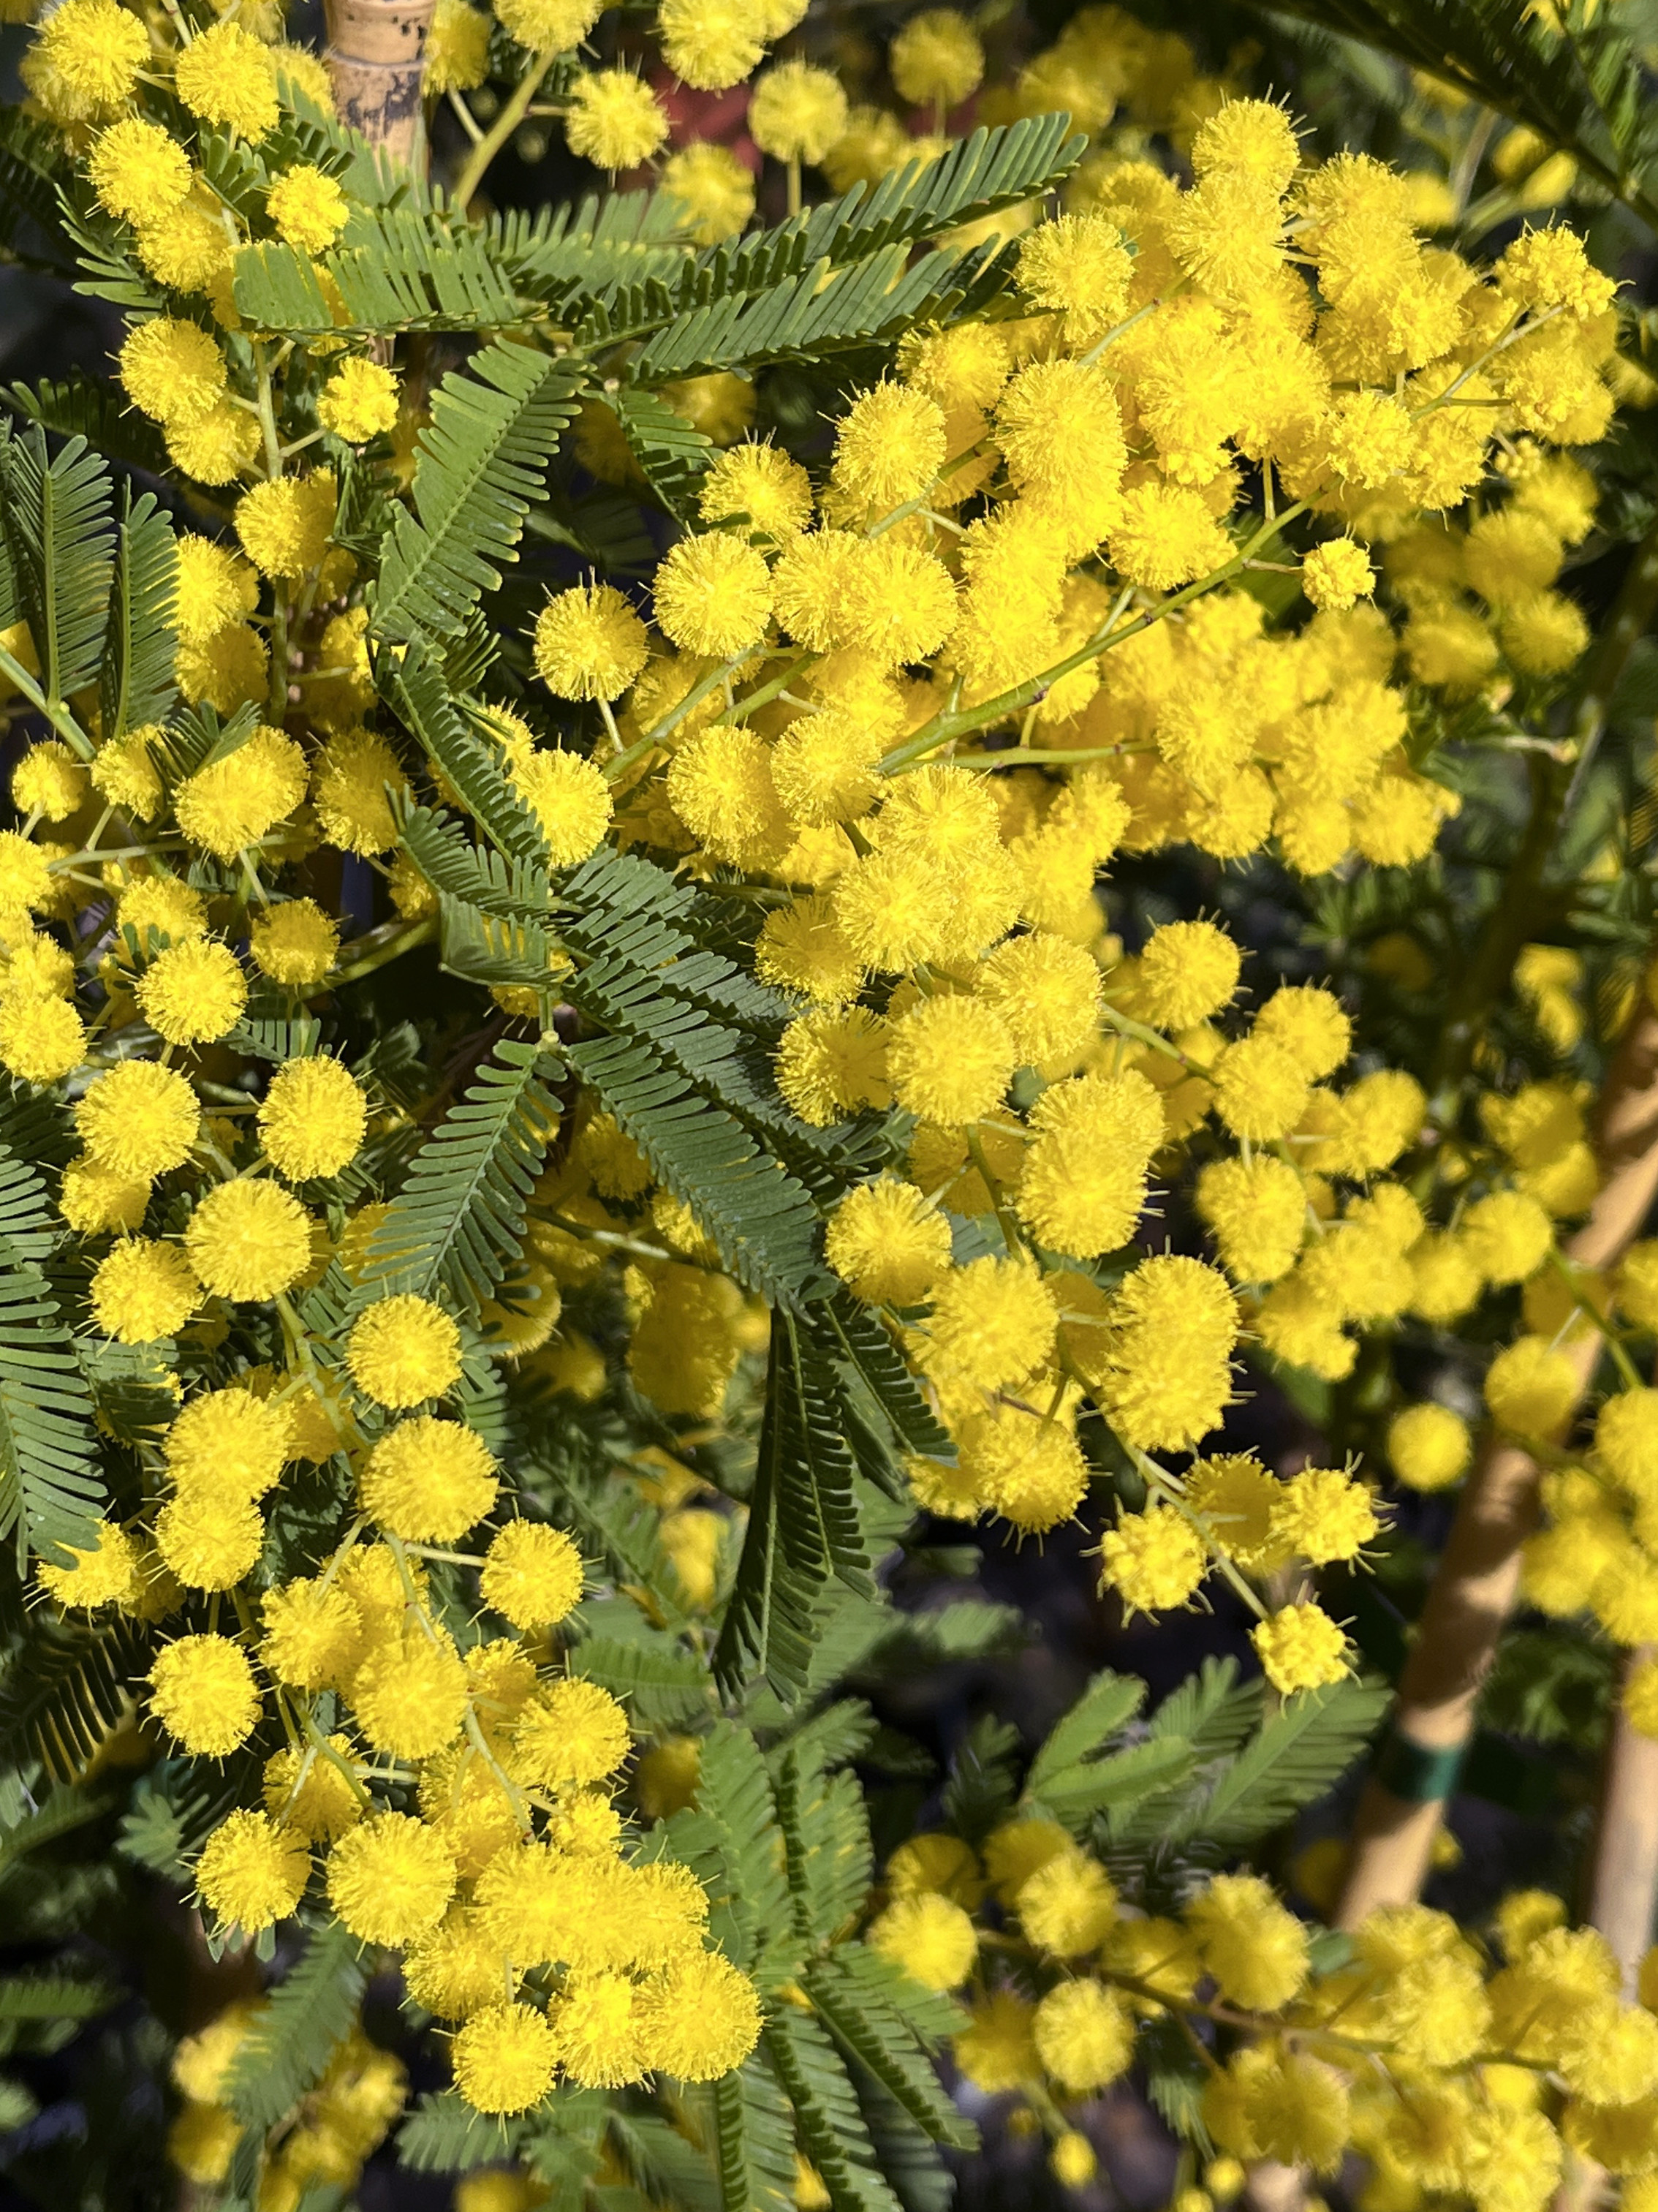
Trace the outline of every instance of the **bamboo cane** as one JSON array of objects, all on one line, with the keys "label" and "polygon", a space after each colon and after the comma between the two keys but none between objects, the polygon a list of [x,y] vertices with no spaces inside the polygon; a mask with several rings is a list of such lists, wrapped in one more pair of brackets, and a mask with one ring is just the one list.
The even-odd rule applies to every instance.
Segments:
[{"label": "bamboo cane", "polygon": [[[1445,1804],[1472,1734],[1475,1703],[1519,1589],[1521,1545],[1536,1523],[1539,1468],[1530,1453],[1513,1443],[1492,1443],[1483,1452],[1465,1491],[1404,1673],[1391,1733],[1362,1797],[1336,1925],[1352,1927],[1376,1905],[1412,1901],[1420,1893]],[[1588,1220],[1565,1247],[1574,1263],[1599,1270],[1612,1265],[1639,1234],[1658,1188],[1658,1014],[1643,1000],[1609,1073],[1594,1133],[1602,1186]],[[1563,1347],[1578,1370],[1580,1398],[1588,1389],[1601,1350],[1598,1334],[1588,1329]]]},{"label": "bamboo cane", "polygon": [[[1614,1712],[1603,1775],[1600,1811],[1588,1886],[1586,1919],[1607,1940],[1618,1960],[1625,1999],[1635,1999],[1641,1962],[1651,1942],[1658,1890],[1658,1741],[1632,1728],[1619,1703]],[[1655,1646],[1643,1646],[1629,1655],[1622,1679],[1654,1656]]]},{"label": "bamboo cane", "polygon": [[327,63],[339,118],[405,168],[424,170],[426,149],[422,101],[425,45],[435,0],[326,0]]}]

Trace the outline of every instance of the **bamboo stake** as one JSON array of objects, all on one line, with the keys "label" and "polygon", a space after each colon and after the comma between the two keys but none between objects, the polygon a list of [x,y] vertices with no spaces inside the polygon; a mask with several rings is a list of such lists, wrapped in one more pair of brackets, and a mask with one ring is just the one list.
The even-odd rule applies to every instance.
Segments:
[{"label": "bamboo stake", "polygon": [[326,0],[327,63],[339,117],[404,168],[424,172],[427,151],[422,105],[425,44],[435,0]]},{"label": "bamboo stake", "polygon": [[[1420,1893],[1448,1796],[1470,1739],[1478,1695],[1518,1594],[1521,1545],[1536,1524],[1539,1469],[1531,1455],[1518,1445],[1493,1442],[1485,1449],[1462,1497],[1401,1681],[1393,1727],[1357,1808],[1353,1847],[1334,1923],[1350,1929],[1377,1905],[1412,1901]],[[1594,1137],[1602,1185],[1588,1218],[1565,1247],[1574,1263],[1597,1270],[1612,1266],[1639,1234],[1658,1188],[1658,1014],[1643,1000],[1609,1073]],[[1588,1390],[1602,1348],[1598,1334],[1588,1328],[1562,1347],[1578,1370],[1580,1399]]]},{"label": "bamboo stake", "polygon": [[[1636,1999],[1640,1964],[1652,1940],[1655,1911],[1658,1905],[1658,1741],[1632,1728],[1619,1702],[1614,1712],[1603,1778],[1600,1806],[1588,1889],[1588,1922],[1606,1938],[1618,1960],[1625,1999]],[[1655,1654],[1650,1644],[1631,1652],[1621,1680]]]}]

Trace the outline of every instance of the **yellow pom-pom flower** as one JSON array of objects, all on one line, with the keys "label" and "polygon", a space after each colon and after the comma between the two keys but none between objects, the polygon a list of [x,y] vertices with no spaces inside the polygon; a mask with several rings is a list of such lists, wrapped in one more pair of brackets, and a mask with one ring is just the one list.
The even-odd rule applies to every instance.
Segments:
[{"label": "yellow pom-pom flower", "polygon": [[831,489],[850,519],[878,518],[923,494],[936,477],[948,454],[944,411],[925,392],[893,383],[883,383],[859,395],[836,429]]},{"label": "yellow pom-pom flower", "polygon": [[324,387],[318,398],[318,418],[324,428],[349,444],[359,445],[394,428],[398,421],[399,384],[394,371],[386,366],[356,356],[346,359]]},{"label": "yellow pom-pom flower", "polygon": [[825,1238],[825,1258],[860,1300],[867,1304],[910,1307],[924,1298],[950,1263],[951,1237],[947,1217],[931,1207],[912,1185],[885,1176],[852,1189],[836,1207]]},{"label": "yellow pom-pom flower", "polygon": [[73,1564],[65,1568],[44,1559],[35,1571],[38,1582],[60,1605],[67,1608],[92,1610],[113,1602],[129,1607],[140,1591],[140,1553],[131,1537],[119,1527],[102,1520],[97,1523],[97,1541],[87,1549],[62,1545]]},{"label": "yellow pom-pom flower", "polygon": [[459,1423],[422,1414],[395,1425],[375,1445],[360,1476],[359,1489],[365,1512],[383,1527],[406,1540],[447,1544],[456,1540],[493,1508],[500,1485],[494,1457],[477,1433]]},{"label": "yellow pom-pom flower", "polygon": [[566,1533],[543,1523],[519,1519],[508,1522],[491,1541],[481,1576],[481,1592],[485,1603],[520,1630],[554,1626],[567,1617],[580,1601],[584,1581],[581,1555]]},{"label": "yellow pom-pom flower", "polygon": [[186,1253],[202,1284],[215,1295],[235,1301],[268,1302],[292,1287],[311,1264],[313,1219],[290,1194],[265,1180],[240,1179],[216,1186],[203,1197],[191,1219],[185,1238]]},{"label": "yellow pom-pom flower", "polygon": [[355,1672],[349,1687],[350,1705],[364,1739],[374,1749],[403,1760],[427,1759],[443,1751],[459,1736],[467,1711],[468,1683],[465,1667],[447,1632],[410,1619],[387,1638],[375,1642]]},{"label": "yellow pom-pom flower", "polygon": [[294,1427],[286,1408],[278,1402],[254,1396],[249,1389],[232,1388],[200,1393],[186,1402],[167,1432],[163,1449],[167,1473],[181,1495],[188,1492],[216,1501],[246,1504],[275,1486],[285,1462],[293,1455]]},{"label": "yellow pom-pom flower", "polygon": [[1497,1354],[1487,1370],[1484,1388],[1485,1401],[1497,1423],[1518,1436],[1545,1438],[1555,1434],[1569,1419],[1581,1389],[1576,1368],[1568,1355],[1542,1336],[1525,1335]]},{"label": "yellow pom-pom flower", "polygon": [[197,34],[178,56],[174,82],[179,99],[195,115],[256,143],[275,128],[278,117],[275,65],[268,48],[235,21],[216,22]]},{"label": "yellow pom-pom flower", "polygon": [[1426,1492],[1445,1488],[1460,1480],[1471,1462],[1471,1441],[1467,1423],[1448,1406],[1425,1402],[1406,1407],[1388,1424],[1387,1453],[1396,1475],[1407,1487]]},{"label": "yellow pom-pom flower", "polygon": [[1284,1696],[1341,1680],[1351,1672],[1345,1632],[1315,1604],[1310,1602],[1284,1606],[1251,1632],[1251,1639],[1270,1684]]},{"label": "yellow pom-pom flower", "polygon": [[318,471],[307,477],[281,477],[255,486],[238,501],[234,516],[237,534],[249,558],[263,574],[298,583],[321,564],[336,516],[336,488],[331,471]]},{"label": "yellow pom-pom flower", "polygon": [[302,1834],[260,1812],[242,1809],[233,1812],[209,1837],[195,1865],[197,1893],[221,1923],[254,1934],[293,1914],[303,1893],[310,1875],[310,1859]]},{"label": "yellow pom-pom flower", "polygon": [[455,2034],[451,2056],[456,2085],[465,2102],[476,2111],[489,2114],[517,2114],[538,2104],[550,2090],[561,2053],[559,2039],[544,2014],[526,2004],[498,2004],[475,2013]]},{"label": "yellow pom-pom flower", "polygon": [[889,50],[889,71],[899,96],[911,106],[946,112],[967,100],[983,80],[985,51],[968,17],[953,8],[926,9],[908,20],[896,33]]},{"label": "yellow pom-pom flower", "polygon": [[192,323],[161,316],[135,326],[122,345],[118,357],[118,377],[140,411],[170,427],[204,417],[226,394],[228,375],[226,362],[211,337]]},{"label": "yellow pom-pom flower", "polygon": [[513,1725],[510,1768],[516,1778],[535,1787],[565,1787],[600,1782],[616,1770],[625,1759],[632,1740],[625,1712],[616,1698],[594,1682],[574,1677],[552,1683],[536,1695]]},{"label": "yellow pom-pom flower", "polygon": [[971,1972],[978,1951],[978,1933],[969,1915],[958,1905],[936,1892],[925,1891],[898,1898],[880,1914],[871,1927],[868,1939],[874,1948],[924,1987],[941,1991],[959,1988]]},{"label": "yellow pom-pom flower", "polygon": [[32,745],[11,771],[11,801],[21,814],[38,814],[49,823],[67,821],[76,807],[86,805],[87,773],[67,745],[58,744],[58,738],[48,738],[40,745]]},{"label": "yellow pom-pom flower", "polygon": [[736,536],[720,532],[683,538],[665,555],[656,573],[653,599],[659,626],[673,642],[687,651],[726,659],[746,653],[761,641],[771,609],[771,581],[761,553]]},{"label": "yellow pom-pom flower", "polygon": [[792,544],[809,526],[813,510],[813,494],[810,478],[798,462],[770,443],[744,442],[717,456],[703,477],[699,494],[699,514],[706,522],[717,523],[746,518],[750,531],[781,544]]},{"label": "yellow pom-pom flower", "polygon": [[664,59],[675,76],[692,89],[721,92],[750,76],[762,58],[764,33],[754,0],[659,0],[658,30]]},{"label": "yellow pom-pom flower", "polygon": [[888,1073],[896,1101],[922,1121],[957,1126],[981,1120],[1000,1106],[1016,1066],[1016,1048],[1006,1024],[991,1007],[968,998],[940,997],[920,1001],[891,1025],[887,1056]]},{"label": "yellow pom-pom flower", "polygon": [[191,1633],[166,1646],[150,1669],[151,1707],[161,1726],[191,1753],[220,1758],[238,1748],[252,1733],[260,1711],[260,1697],[249,1659],[239,1645],[223,1635]]},{"label": "yellow pom-pom flower", "polygon": [[1133,2051],[1133,2024],[1126,2005],[1114,1992],[1090,1979],[1061,1983],[1038,2004],[1032,2025],[1033,2039],[1045,2069],[1067,2094],[1082,2094],[1104,2087],[1127,2069]]},{"label": "yellow pom-pom flower", "polygon": [[121,1343],[133,1344],[153,1341],[175,1334],[185,1324],[199,1300],[199,1285],[186,1257],[175,1246],[139,1237],[126,1237],[118,1243],[94,1273],[90,1291],[93,1316],[99,1328]]},{"label": "yellow pom-pom flower", "polygon": [[346,1345],[346,1363],[357,1385],[379,1405],[402,1411],[447,1394],[461,1376],[460,1337],[457,1324],[438,1304],[412,1293],[387,1297],[367,1307],[353,1324]]},{"label": "yellow pom-pom flower", "polygon": [[100,204],[112,213],[139,224],[154,221],[179,207],[189,194],[191,181],[189,160],[183,149],[158,125],[128,117],[101,134],[88,159],[88,175]]},{"label": "yellow pom-pom flower", "polygon": [[683,1951],[653,1983],[645,1984],[639,2006],[640,2036],[649,2064],[682,2081],[711,2081],[732,2070],[751,2054],[758,2040],[762,2018],[758,1994],[750,1978],[717,1951]]},{"label": "yellow pom-pom flower", "polygon": [[490,17],[486,12],[467,4],[467,0],[436,0],[425,46],[423,90],[434,94],[471,90],[482,84],[488,75]]},{"label": "yellow pom-pom flower", "polygon": [[452,1855],[436,1832],[410,1815],[393,1812],[380,1814],[353,1828],[333,1846],[327,1865],[328,1899],[344,1925],[364,1942],[404,1947],[425,1936],[440,1922],[455,1889],[456,1874]]},{"label": "yellow pom-pom flower", "polygon": [[66,1000],[19,993],[0,998],[0,1064],[24,1083],[46,1087],[69,1074],[84,1058],[87,1039],[85,1026],[75,1007]]},{"label": "yellow pom-pom flower", "polygon": [[1101,1540],[1102,1586],[1115,1589],[1130,1613],[1137,1610],[1150,1613],[1185,1605],[1195,1593],[1207,1571],[1210,1560],[1201,1536],[1187,1520],[1169,1505],[1155,1503],[1141,1512],[1122,1514],[1115,1528],[1107,1531]]},{"label": "yellow pom-pom flower", "polygon": [[661,167],[660,189],[681,203],[687,211],[689,236],[698,245],[711,245],[741,233],[755,210],[756,190],[752,173],[727,147],[710,142],[695,142],[674,152]]},{"label": "yellow pom-pom flower", "polygon": [[[246,848],[259,843],[300,805],[306,789],[305,758],[297,744],[277,728],[258,724],[238,749],[197,771],[180,784],[175,795],[175,815],[184,836],[222,860],[229,860]],[[220,629],[206,649],[216,652],[225,641],[245,634],[237,626]]]},{"label": "yellow pom-pom flower", "polygon": [[612,173],[634,167],[653,158],[667,139],[670,120],[649,87],[630,70],[618,68],[579,74],[572,82],[568,94],[570,105],[565,121],[567,141],[573,154]]},{"label": "yellow pom-pom flower", "polygon": [[1343,611],[1374,592],[1376,576],[1365,549],[1352,538],[1343,537],[1329,540],[1311,550],[1302,563],[1302,585],[1307,599],[1316,609]]},{"label": "yellow pom-pom flower", "polygon": [[556,696],[574,700],[616,698],[638,677],[648,656],[647,629],[622,593],[609,585],[572,587],[550,599],[537,617],[533,642],[536,671]]},{"label": "yellow pom-pom flower", "polygon": [[610,788],[598,765],[564,748],[537,749],[513,764],[509,775],[513,787],[534,816],[555,867],[570,866],[588,857],[601,843],[613,816]]},{"label": "yellow pom-pom flower", "polygon": [[1186,1921],[1196,1939],[1202,1961],[1227,1998],[1254,2011],[1278,2011],[1297,1996],[1306,1980],[1309,1961],[1307,1930],[1280,1903],[1265,1881],[1254,1875],[1218,1875],[1187,1910]]},{"label": "yellow pom-pom flower", "polygon": [[277,177],[270,185],[266,200],[267,213],[280,238],[310,256],[321,254],[336,243],[346,226],[349,205],[337,179],[313,166],[299,164]]},{"label": "yellow pom-pom flower", "polygon": [[1117,1902],[1114,1887],[1101,1865],[1069,1843],[1045,1860],[1017,1888],[1016,1907],[1027,1935],[1039,1948],[1062,1958],[1075,1958],[1098,1947],[1116,1917]]},{"label": "yellow pom-pom flower", "polygon": [[367,1102],[361,1088],[343,1062],[325,1054],[286,1061],[273,1077],[257,1117],[258,1131],[268,1158],[281,1174],[293,1181],[337,1175],[355,1156],[367,1127]]},{"label": "yellow pom-pom flower", "polygon": [[761,151],[781,161],[818,164],[846,131],[848,116],[847,99],[835,75],[797,58],[779,64],[757,80],[750,94],[747,119],[750,137]]},{"label": "yellow pom-pom flower", "polygon": [[77,1131],[90,1160],[118,1174],[145,1182],[182,1164],[189,1156],[200,1128],[200,1106],[188,1080],[177,1071],[149,1060],[127,1060],[94,1080],[77,1103],[75,1116]]}]

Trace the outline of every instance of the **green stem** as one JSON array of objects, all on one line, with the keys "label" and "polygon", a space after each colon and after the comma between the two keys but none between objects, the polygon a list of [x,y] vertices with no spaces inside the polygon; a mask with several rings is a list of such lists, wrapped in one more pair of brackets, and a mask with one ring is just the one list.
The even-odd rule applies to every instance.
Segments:
[{"label": "green stem", "polygon": [[878,772],[889,776],[957,737],[1009,718],[1042,697],[1060,678],[1145,630],[1195,599],[1244,571],[1251,558],[1291,520],[1306,511],[1306,502],[1297,502],[1266,523],[1219,568],[1169,596],[1121,629],[1108,628],[1096,634],[1061,660],[993,698],[970,708],[943,711],[878,763]]},{"label": "green stem", "polygon": [[525,118],[535,94],[556,57],[550,52],[538,56],[495,119],[472,149],[453,189],[452,198],[462,217],[470,216],[471,204],[493,160]]},{"label": "green stem", "polygon": [[45,714],[82,761],[92,761],[96,748],[64,702],[48,701],[38,683],[10,653],[0,647],[0,670],[37,711]]},{"label": "green stem", "polygon": [[409,951],[435,938],[438,930],[435,918],[428,916],[415,921],[386,925],[365,935],[347,949],[357,956],[332,971],[327,980],[327,988],[332,989],[361,979]]}]

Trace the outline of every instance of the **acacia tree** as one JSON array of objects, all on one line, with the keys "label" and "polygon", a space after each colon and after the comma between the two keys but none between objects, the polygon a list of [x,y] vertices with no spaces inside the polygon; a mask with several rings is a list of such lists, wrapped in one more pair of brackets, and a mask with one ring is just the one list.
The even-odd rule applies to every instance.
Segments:
[{"label": "acacia tree", "polygon": [[[1156,2105],[1186,2212],[1311,2171],[1408,2209],[1425,2192],[1518,2212],[1658,2160],[1647,1771],[1658,1725],[1654,1189],[1649,625],[1658,591],[1637,248],[1651,212],[1642,64],[1610,14],[1320,4],[1370,55],[1260,24],[1303,106],[1259,97],[1255,64],[1101,7],[1049,26],[923,9],[860,41],[790,0],[341,6],[325,60],[265,8],[65,0],[31,28],[3,140],[9,250],[109,313],[111,359],[0,393],[0,634],[15,825],[0,833],[0,1515],[6,1527],[3,1879],[28,1951],[0,1993],[17,2068],[0,2158],[44,2202],[335,2207],[400,2166],[457,2175],[463,2205],[941,2206],[989,2113],[1047,2137],[1056,2189],[1093,2183],[1092,2100],[1122,2081]],[[987,1711],[932,1759],[885,1720],[892,1684],[1017,1644],[1018,1611],[961,1590],[984,1544],[1055,1547],[1080,1522],[1109,1617],[1216,1615],[1218,1650],[1166,1698],[1108,1670],[1035,1741]],[[1493,1656],[1492,1713],[1546,1736],[1574,1686],[1612,1732],[1588,1917],[1556,1885],[1485,1897],[1464,1922],[1418,1901]],[[1284,1835],[1373,1748],[1357,1824],[1285,1868]],[[1248,1449],[1247,1424],[1294,1404],[1320,1449]],[[52,2095],[54,2053],[78,2069],[73,2145]],[[147,1944],[167,1957],[153,2010],[135,1992]]]}]

